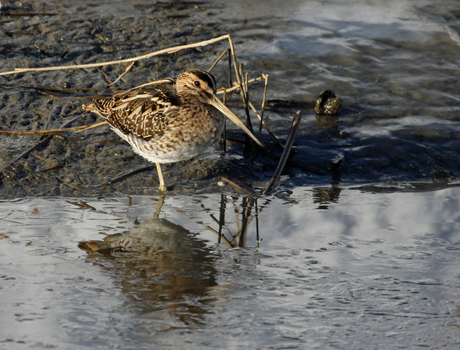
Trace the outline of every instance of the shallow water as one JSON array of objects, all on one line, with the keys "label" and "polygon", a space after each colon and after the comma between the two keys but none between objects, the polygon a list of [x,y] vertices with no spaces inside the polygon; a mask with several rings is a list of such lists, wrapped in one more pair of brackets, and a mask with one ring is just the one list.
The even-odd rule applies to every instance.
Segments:
[{"label": "shallow water", "polygon": [[[39,140],[37,136],[3,136],[0,157],[0,293],[2,300],[0,323],[0,349],[48,348],[195,349],[302,349],[306,348],[333,349],[459,348],[460,341],[460,311],[458,282],[460,277],[460,231],[458,174],[460,170],[458,67],[460,8],[457,1],[444,1],[441,7],[428,1],[285,1],[265,1],[262,7],[255,1],[206,1],[197,3],[101,2],[1,3],[12,11],[57,12],[58,16],[0,17],[2,71],[23,65],[35,66],[83,63],[124,58],[230,33],[235,41],[238,57],[252,77],[269,73],[268,125],[284,141],[294,112],[300,108],[303,117],[293,156],[283,174],[281,185],[272,197],[246,198],[229,185],[219,187],[220,174],[257,191],[272,177],[276,162],[261,155],[251,158],[235,146],[225,158],[213,153],[200,160],[164,169],[170,191],[163,200],[157,193],[156,175],[142,173],[100,190],[90,187],[144,163],[110,131],[100,127],[80,136],[68,133],[34,150],[33,154],[4,167]],[[105,84],[97,70],[84,70],[0,77],[0,128],[8,130],[56,128],[81,113],[79,97],[102,92]],[[124,89],[194,65],[206,69],[226,46],[222,44],[137,64],[119,85]],[[338,117],[315,116],[313,109],[318,94],[332,88],[344,103]],[[44,90],[65,100],[38,93],[32,86],[59,88],[63,82],[89,92]],[[346,160],[340,169],[330,171],[329,165],[338,155]],[[264,87],[258,84],[251,91],[251,100],[259,101]],[[220,64],[215,71],[222,85],[225,80],[225,66]],[[119,67],[102,69],[113,79],[122,72]],[[84,113],[78,123],[87,124],[97,121]],[[272,149],[269,137],[263,134],[262,140]],[[237,98],[229,103],[237,111]]]},{"label": "shallow water", "polygon": [[[145,349],[160,345],[167,348],[341,348],[392,349],[400,347],[454,348],[460,344],[459,304],[460,224],[458,187],[426,192],[381,192],[358,187],[337,189],[332,201],[318,194],[328,189],[299,187],[287,198],[268,197],[252,202],[246,198],[229,193],[188,197],[172,195],[166,197],[158,219],[154,218],[159,198],[141,196],[85,200],[60,198],[24,199],[0,204],[3,226],[1,234],[2,289],[1,348],[76,348],[88,346],[99,348]],[[248,220],[246,239],[231,238]],[[224,223],[219,244],[219,221]]]}]

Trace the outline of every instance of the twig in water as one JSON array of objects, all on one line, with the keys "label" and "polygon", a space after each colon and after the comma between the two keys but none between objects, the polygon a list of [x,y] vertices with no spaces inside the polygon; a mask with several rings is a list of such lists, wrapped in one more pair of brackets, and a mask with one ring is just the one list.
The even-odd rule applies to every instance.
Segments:
[{"label": "twig in water", "polygon": [[295,138],[300,125],[301,117],[301,113],[299,110],[294,116],[290,131],[286,142],[285,147],[273,176],[261,194],[265,195],[269,193],[278,185],[280,177],[289,156]]},{"label": "twig in water", "polygon": [[122,180],[132,175],[134,175],[141,172],[151,170],[156,166],[154,165],[151,165],[144,167],[119,175],[111,180],[105,182],[97,185],[91,186],[92,187],[96,188],[100,188],[114,183]]},{"label": "twig in water", "polygon": [[253,195],[253,193],[246,189],[240,186],[234,182],[224,177],[222,177],[222,181],[223,180],[231,185],[237,189],[246,193]]}]

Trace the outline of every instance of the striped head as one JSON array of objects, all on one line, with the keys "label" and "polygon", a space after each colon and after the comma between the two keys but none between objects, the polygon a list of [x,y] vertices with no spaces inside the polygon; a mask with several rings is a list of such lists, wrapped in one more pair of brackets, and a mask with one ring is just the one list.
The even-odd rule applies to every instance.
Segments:
[{"label": "striped head", "polygon": [[187,102],[190,104],[196,104],[198,101],[212,106],[233,122],[244,131],[258,144],[263,147],[263,145],[247,128],[236,115],[217,98],[216,93],[216,79],[209,73],[198,69],[194,69],[187,72],[182,73],[177,77],[176,86],[177,95],[181,98],[182,102]]},{"label": "striped head", "polygon": [[186,72],[182,73],[177,77],[176,82],[176,90],[178,95],[184,100],[191,99],[198,100],[205,103],[210,104],[215,94],[216,90],[216,81],[214,77],[209,73],[205,71],[197,69],[193,69]]}]

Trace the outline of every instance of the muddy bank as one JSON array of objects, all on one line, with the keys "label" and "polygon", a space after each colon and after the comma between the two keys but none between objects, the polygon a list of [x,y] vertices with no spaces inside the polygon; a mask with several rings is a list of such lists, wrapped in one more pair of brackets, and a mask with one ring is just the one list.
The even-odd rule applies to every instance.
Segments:
[{"label": "muddy bank", "polygon": [[[224,34],[227,30],[220,24],[215,24],[209,9],[192,4],[178,5],[166,3],[154,4],[144,3],[127,4],[117,3],[113,7],[106,3],[88,5],[54,2],[39,5],[33,2],[4,4],[3,11],[22,15],[1,17],[3,34],[1,38],[2,71],[8,71],[18,67],[52,66],[98,62],[132,57],[165,48],[204,40]],[[129,179],[127,183],[100,190],[91,187],[109,180],[126,171],[149,164],[137,156],[105,126],[81,134],[67,133],[58,135],[46,140],[46,136],[26,135],[1,135],[0,163],[2,195],[7,196],[66,194],[70,195],[124,190],[134,193],[143,193],[146,187],[153,191],[157,185],[155,171]],[[58,128],[71,121],[68,126],[88,125],[98,121],[95,116],[83,111],[80,106],[93,95],[110,94],[100,70],[113,81],[123,72],[124,66],[110,66],[101,68],[1,76],[1,130],[37,130],[49,128]],[[115,87],[122,90],[148,81],[176,75],[181,71],[190,67],[208,68],[224,48],[224,44],[211,47],[187,50],[170,55],[136,63],[131,71]],[[200,179],[221,172],[222,164],[216,165],[219,157],[185,165],[179,164],[165,170],[170,184],[191,179]],[[22,153],[43,141],[27,156],[17,159]],[[23,16],[27,12],[37,14],[34,16]]]},{"label": "muddy bank", "polygon": [[[361,57],[355,58],[363,69],[339,69],[343,77],[334,79],[334,74],[318,74],[315,70],[321,64],[328,69],[350,66],[350,57],[339,58],[335,53],[322,53],[322,63],[315,61],[300,72],[295,68],[308,61],[302,56],[296,57],[282,41],[292,42],[293,38],[281,39],[277,33],[286,24],[275,17],[272,21],[263,15],[252,22],[237,17],[229,21],[225,3],[216,2],[148,3],[101,2],[92,4],[50,1],[45,4],[27,1],[3,3],[3,11],[12,14],[0,16],[0,54],[2,58],[2,72],[19,67],[53,66],[99,62],[133,57],[168,47],[201,41],[228,33],[232,34],[243,62],[252,76],[268,73],[272,75],[269,87],[267,121],[280,140],[285,141],[293,113],[300,109],[303,115],[302,125],[295,144],[296,150],[284,173],[285,189],[307,184],[425,181],[454,181],[460,172],[460,129],[457,124],[457,117],[438,104],[451,103],[451,110],[456,112],[458,101],[444,97],[446,83],[442,79],[433,77],[432,90],[442,95],[440,99],[424,98],[428,84],[420,85],[420,91],[398,88],[386,77],[372,78],[372,61],[364,64]],[[82,196],[112,193],[118,191],[131,194],[156,193],[158,184],[155,170],[138,174],[116,183],[98,187],[122,173],[149,164],[139,157],[105,125],[79,134],[69,132],[48,138],[33,135],[1,135],[0,158],[0,192],[3,197],[34,195],[61,195]],[[82,102],[87,102],[90,96],[110,93],[101,71],[113,81],[123,72],[123,65],[79,70],[57,71],[0,76],[0,124],[2,130],[35,130],[92,124],[98,121],[95,116],[81,109]],[[276,166],[276,160],[263,154],[255,155],[234,144],[227,155],[222,157],[219,144],[201,159],[165,166],[166,184],[186,191],[216,188],[221,175],[247,186],[259,187],[270,179]],[[138,62],[116,85],[117,89],[124,90],[147,81],[176,75],[183,70],[191,67],[208,68],[226,47],[226,42]],[[345,102],[339,116],[317,116],[313,110],[316,98],[324,88],[333,88]],[[366,59],[373,55],[378,59],[387,50],[393,54],[397,43],[387,43],[372,52],[362,52]],[[224,65],[220,64],[214,72],[221,87],[228,81]],[[230,98],[230,107],[243,116],[239,97]],[[261,84],[253,86],[254,103],[260,100],[263,88]],[[265,132],[261,137],[269,150],[279,155]],[[340,168],[331,166],[331,162],[341,156],[344,161]],[[271,46],[271,50],[288,49],[284,56],[266,50]],[[241,139],[241,134],[232,128],[229,135]],[[404,44],[399,50],[412,50],[412,44]],[[316,23],[301,23],[304,28],[314,27]],[[27,156],[19,157],[41,141]],[[308,80],[308,90],[298,84]],[[455,95],[457,90],[448,89],[449,96]],[[453,67],[446,75],[457,74]],[[430,43],[424,48],[429,51],[434,45]],[[452,49],[451,57],[459,49]]]}]

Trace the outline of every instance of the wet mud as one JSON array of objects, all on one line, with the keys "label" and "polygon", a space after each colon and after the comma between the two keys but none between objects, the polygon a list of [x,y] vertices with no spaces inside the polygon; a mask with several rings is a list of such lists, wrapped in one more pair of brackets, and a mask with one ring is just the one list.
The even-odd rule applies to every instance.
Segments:
[{"label": "wet mud", "polygon": [[[362,62],[362,73],[345,58],[341,62],[335,55],[312,58],[311,66],[306,66],[304,80],[293,67],[299,64],[292,56],[264,55],[262,46],[258,55],[249,54],[255,42],[272,42],[276,50],[289,48],[289,37],[280,43],[268,30],[261,34],[260,24],[269,25],[267,15],[262,13],[253,20],[225,19],[225,4],[218,2],[144,2],[128,3],[118,2],[80,3],[52,1],[42,4],[30,1],[3,3],[2,11],[11,14],[1,16],[0,52],[3,72],[22,67],[38,67],[101,62],[133,57],[169,47],[201,41],[234,32],[236,49],[251,77],[270,72],[267,115],[267,123],[282,143],[286,140],[292,117],[297,110],[302,111],[302,124],[282,177],[283,188],[310,185],[421,181],[431,183],[456,182],[460,168],[460,129],[457,125],[458,102],[453,98],[459,89],[453,87],[459,73],[454,69],[445,73],[450,79],[434,78],[431,87],[424,83],[416,91],[411,83],[396,85],[391,76],[377,76]],[[111,181],[119,175],[150,164],[138,156],[105,125],[82,133],[68,132],[50,136],[0,134],[0,197],[48,195],[91,196],[120,192],[128,194],[156,194],[158,185],[156,170],[139,173],[117,182]],[[124,71],[124,65],[106,67],[8,75],[0,76],[0,124],[3,131],[30,131],[69,126],[89,125],[101,120],[80,107],[93,96],[112,93],[102,75],[113,81]],[[265,131],[261,137],[271,155],[249,151],[235,142],[223,156],[221,143],[198,159],[165,166],[165,180],[170,189],[187,191],[217,188],[222,175],[249,189],[260,189],[273,175],[280,153]],[[117,90],[125,90],[147,81],[173,76],[190,67],[207,69],[227,46],[226,42],[140,61],[115,85]],[[331,87],[344,102],[338,115],[316,115],[314,108],[319,92]],[[395,49],[412,50],[412,43],[384,42],[368,53],[361,47],[364,56],[381,57],[386,51],[397,61]],[[345,66],[341,73],[349,74],[342,85],[323,72],[316,72],[314,67],[320,65]],[[227,66],[223,62],[213,71],[221,87],[227,83]],[[239,115],[244,115],[240,96],[230,96],[228,105]],[[259,83],[251,86],[254,105],[260,104],[263,85]],[[242,139],[243,135],[231,126],[228,136]],[[440,43],[444,52],[447,45],[444,39]],[[298,81],[307,81],[308,91]],[[449,59],[455,55],[454,51],[444,58]],[[429,43],[423,48],[428,50],[433,44]],[[448,23],[455,23],[455,15]],[[259,128],[255,117],[252,122]]]},{"label": "wet mud", "polygon": [[[109,3],[78,5],[80,4],[50,2],[45,5],[27,2],[12,3],[2,11],[13,13],[36,13],[36,16],[1,16],[3,34],[1,38],[2,71],[9,71],[19,67],[39,67],[100,62],[137,56],[165,48],[208,39],[224,34],[226,28],[214,23],[208,9],[193,4],[147,3],[115,4],[115,7],[127,6],[125,12],[110,8]],[[0,150],[0,186],[2,196],[47,195],[80,195],[104,193],[119,190],[134,193],[154,192],[157,185],[156,170],[139,175],[112,186],[97,186],[133,169],[150,165],[139,157],[107,127],[103,126],[80,134],[70,132],[52,136],[1,134],[2,146]],[[113,81],[123,72],[124,65],[99,68],[1,76],[0,81],[0,114],[2,130],[29,131],[58,128],[71,121],[67,126],[89,125],[101,120],[81,109],[81,104],[89,102],[92,96],[114,93],[107,86],[101,71]],[[149,81],[173,76],[190,67],[208,68],[220,53],[218,46],[187,50],[170,55],[136,63],[131,71],[115,87],[121,90]],[[189,180],[214,177],[231,164],[221,163],[218,150],[216,156],[165,167],[166,183],[184,185]],[[20,155],[34,147],[25,157]],[[200,24],[195,23],[200,17]]]}]

